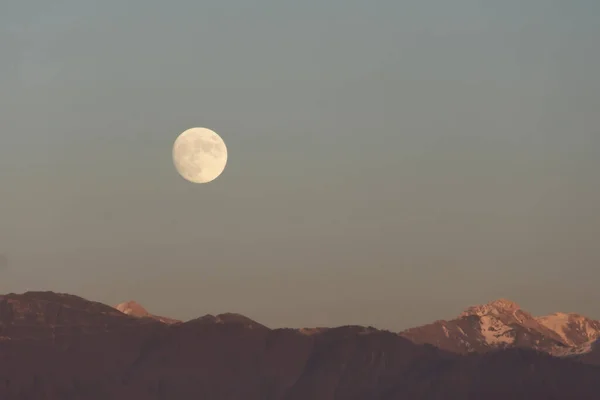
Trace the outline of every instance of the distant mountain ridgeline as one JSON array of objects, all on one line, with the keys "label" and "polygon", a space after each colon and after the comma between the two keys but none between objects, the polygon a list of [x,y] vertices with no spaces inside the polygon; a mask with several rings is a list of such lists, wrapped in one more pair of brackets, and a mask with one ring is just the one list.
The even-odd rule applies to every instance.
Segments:
[{"label": "distant mountain ridgeline", "polygon": [[555,358],[548,349],[568,349],[590,344],[594,337],[595,322],[572,315],[533,320],[514,303],[495,303],[471,309],[459,318],[397,333],[356,326],[314,329],[271,329],[239,314],[210,315],[184,322],[153,316],[136,303],[129,302],[116,308],[70,295],[47,292],[0,295],[0,399],[79,399],[145,400],[150,399],[330,400],[461,399],[600,399],[600,367],[593,364],[598,358],[593,345],[582,355]]}]

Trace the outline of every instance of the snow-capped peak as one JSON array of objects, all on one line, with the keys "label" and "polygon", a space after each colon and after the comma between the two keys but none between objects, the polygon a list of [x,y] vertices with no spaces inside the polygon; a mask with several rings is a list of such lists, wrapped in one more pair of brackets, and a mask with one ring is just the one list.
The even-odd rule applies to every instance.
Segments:
[{"label": "snow-capped peak", "polygon": [[575,313],[568,313],[558,312],[549,315],[536,318],[539,323],[549,329],[555,332],[568,344],[572,346],[581,346],[589,342],[593,342],[600,337],[600,322],[591,319]]},{"label": "snow-capped peak", "polygon": [[472,306],[466,309],[459,317],[464,317],[474,315],[481,317],[481,316],[488,315],[513,314],[522,308],[516,303],[506,299],[499,299],[483,305]]},{"label": "snow-capped peak", "polygon": [[128,302],[121,303],[115,307],[115,308],[123,313],[131,316],[140,317],[144,317],[149,316],[148,311],[138,303],[134,301],[126,301]]},{"label": "snow-capped peak", "polygon": [[448,321],[436,321],[435,323],[403,331],[402,335],[418,343],[429,343],[451,351],[465,352],[486,351],[490,349],[507,347],[528,348],[559,356],[585,354],[595,346],[600,347],[600,322],[574,313],[565,313],[559,312],[541,317],[535,317],[521,308],[517,303],[503,298],[485,304],[468,307],[458,318]]},{"label": "snow-capped peak", "polygon": [[169,324],[179,323],[181,321],[170,318],[159,316],[150,313],[143,307],[138,303],[134,301],[126,301],[128,302],[120,303],[114,308],[127,315],[138,318],[151,318],[158,321]]}]

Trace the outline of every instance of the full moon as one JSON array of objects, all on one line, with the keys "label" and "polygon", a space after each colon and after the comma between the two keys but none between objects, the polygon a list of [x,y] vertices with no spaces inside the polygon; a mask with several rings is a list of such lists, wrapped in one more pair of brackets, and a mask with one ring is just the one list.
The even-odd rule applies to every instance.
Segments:
[{"label": "full moon", "polygon": [[185,179],[194,183],[207,183],[212,181],[218,177],[223,171],[226,165],[228,156],[226,145],[220,136],[212,130],[205,128],[192,128],[181,133],[174,143],[172,154],[175,167],[179,174]]}]

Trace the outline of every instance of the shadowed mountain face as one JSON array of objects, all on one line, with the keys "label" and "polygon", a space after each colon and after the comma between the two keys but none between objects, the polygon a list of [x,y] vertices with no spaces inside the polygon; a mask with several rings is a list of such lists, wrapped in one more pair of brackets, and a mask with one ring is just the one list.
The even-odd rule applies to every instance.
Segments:
[{"label": "shadowed mountain face", "polygon": [[0,296],[0,399],[109,399],[121,400],[151,399],[332,400],[461,399],[597,399],[600,392],[600,367],[522,349],[508,349],[480,354],[462,355],[444,351],[429,345],[416,344],[394,333],[369,328],[350,326],[316,330],[270,329],[241,315],[234,314],[210,315],[178,324],[166,324],[151,318],[132,317],[110,307],[73,296],[41,292]]},{"label": "shadowed mountain face", "polygon": [[591,343],[589,347],[588,351],[582,352],[574,356],[573,358],[585,363],[589,364],[600,365],[600,339],[598,339]]}]

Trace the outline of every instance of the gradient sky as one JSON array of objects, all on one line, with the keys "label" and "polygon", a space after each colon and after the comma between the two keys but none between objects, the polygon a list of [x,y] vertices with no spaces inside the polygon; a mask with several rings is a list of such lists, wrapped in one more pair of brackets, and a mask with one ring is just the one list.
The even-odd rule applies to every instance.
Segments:
[{"label": "gradient sky", "polygon": [[[596,0],[432,0],[174,1],[4,0],[0,16],[0,254],[6,258],[0,273],[0,293],[45,290],[68,292],[112,305],[133,298],[155,313],[184,319],[230,311],[242,313],[271,327],[358,324],[396,330],[456,315],[468,306],[504,296],[536,314],[572,310],[600,319],[600,3]],[[171,161],[171,146],[179,133],[196,125],[217,131],[228,145],[229,163],[222,176],[207,185],[192,185],[178,176]]]}]

